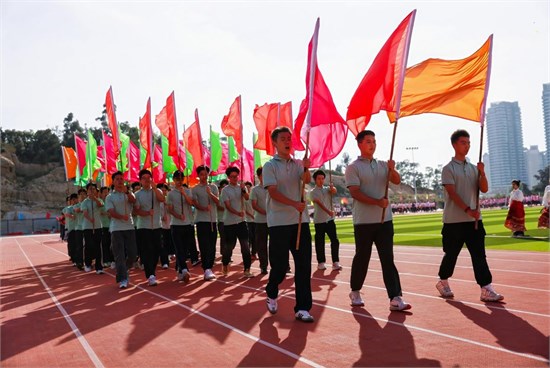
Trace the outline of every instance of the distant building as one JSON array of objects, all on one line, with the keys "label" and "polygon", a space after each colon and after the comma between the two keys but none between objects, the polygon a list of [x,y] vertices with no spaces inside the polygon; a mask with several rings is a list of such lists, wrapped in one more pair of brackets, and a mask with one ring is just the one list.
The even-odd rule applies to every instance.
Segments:
[{"label": "distant building", "polygon": [[486,121],[489,161],[491,186],[489,187],[491,193],[508,193],[510,189],[510,184],[513,179],[518,179],[525,183],[527,179],[527,174],[523,144],[523,138],[521,118],[521,113],[518,102],[497,102],[491,104],[487,112]]},{"label": "distant building", "polygon": [[527,177],[524,184],[529,188],[531,188],[538,183],[534,175],[538,175],[538,172],[544,168],[544,154],[538,150],[538,145],[531,145],[529,149],[525,151],[525,159],[526,165]]},{"label": "distant building", "polygon": [[543,112],[543,116],[545,139],[546,148],[545,161],[545,166],[550,165],[550,83],[545,83],[547,84],[543,84],[542,102]]}]

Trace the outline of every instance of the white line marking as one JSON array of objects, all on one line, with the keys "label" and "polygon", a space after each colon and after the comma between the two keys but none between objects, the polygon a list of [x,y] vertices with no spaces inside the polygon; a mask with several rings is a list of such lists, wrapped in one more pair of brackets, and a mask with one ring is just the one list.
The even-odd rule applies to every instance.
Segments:
[{"label": "white line marking", "polygon": [[26,253],[22,248],[17,239],[16,242],[19,248],[32,268],[34,272],[39,279],[45,289],[56,306],[60,311],[67,322],[71,328],[72,332],[73,332],[95,366],[99,368],[103,368],[104,366],[86,339],[82,334],[70,316],[51,290],[37,270]]}]

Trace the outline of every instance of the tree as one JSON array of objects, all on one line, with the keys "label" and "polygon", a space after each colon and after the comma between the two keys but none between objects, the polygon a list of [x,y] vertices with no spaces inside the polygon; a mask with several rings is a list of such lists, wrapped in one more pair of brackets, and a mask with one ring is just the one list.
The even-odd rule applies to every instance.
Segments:
[{"label": "tree", "polygon": [[532,192],[534,193],[538,193],[542,194],[543,193],[545,188],[550,182],[550,166],[547,166],[543,169],[538,171],[538,175],[534,175],[534,177],[539,181],[536,185],[532,187]]},{"label": "tree", "polygon": [[24,131],[8,130],[4,131],[0,130],[2,144],[10,144],[15,148],[18,159],[22,162],[27,163],[36,163],[41,164],[53,162],[62,162],[59,137],[50,129],[35,131]]},{"label": "tree", "polygon": [[74,116],[71,111],[63,121],[63,134],[62,138],[61,145],[70,147],[75,148],[74,139],[74,133],[84,134],[84,131],[80,124],[78,120],[73,120]]}]

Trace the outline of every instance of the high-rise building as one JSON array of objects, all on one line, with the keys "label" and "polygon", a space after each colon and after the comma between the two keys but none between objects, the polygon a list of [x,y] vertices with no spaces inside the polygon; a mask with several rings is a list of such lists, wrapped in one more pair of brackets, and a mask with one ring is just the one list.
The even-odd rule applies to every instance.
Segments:
[{"label": "high-rise building", "polygon": [[543,169],[544,165],[544,153],[540,152],[537,145],[531,145],[529,149],[525,151],[525,156],[527,176],[526,180],[524,184],[529,188],[533,187],[534,185],[538,184],[538,182],[534,175],[538,175],[539,171]]},{"label": "high-rise building", "polygon": [[546,166],[550,165],[550,83],[543,84],[542,102],[543,110],[544,129],[545,135],[546,152],[545,157],[545,164]]},{"label": "high-rise building", "polygon": [[523,138],[521,118],[521,112],[517,102],[497,102],[491,104],[487,112],[486,121],[488,147],[490,163],[491,193],[507,193],[510,188],[511,180],[518,179],[525,182],[527,178],[525,159],[523,145]]}]

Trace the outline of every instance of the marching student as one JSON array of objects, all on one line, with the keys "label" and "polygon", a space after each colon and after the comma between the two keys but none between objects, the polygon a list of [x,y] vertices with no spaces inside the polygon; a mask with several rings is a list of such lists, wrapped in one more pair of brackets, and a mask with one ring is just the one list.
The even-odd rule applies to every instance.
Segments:
[{"label": "marching student", "polygon": [[76,259],[75,255],[76,249],[75,218],[74,206],[78,200],[78,196],[75,192],[68,196],[68,204],[62,211],[66,219],[66,225],[68,254],[73,265],[76,266]]},{"label": "marching student", "polygon": [[[171,235],[170,226],[170,217],[166,203],[167,202],[160,202],[160,209],[161,233],[162,242],[161,251],[159,256],[161,265],[163,269],[169,269],[170,256],[175,253]],[[157,184],[157,188],[161,190],[165,198],[165,200],[170,189],[167,184],[163,183]]]},{"label": "marching student", "polygon": [[[104,267],[111,267],[111,269],[115,269],[116,267],[111,249],[111,235],[109,230],[110,222],[110,216],[103,205],[100,209],[101,214],[102,232],[101,246],[102,252],[102,260]],[[109,193],[109,188],[105,186],[100,188],[99,196],[101,200],[105,203],[106,198]]]},{"label": "marching student", "polygon": [[[251,252],[251,260],[253,261],[257,259],[257,249],[255,241],[255,231],[254,212],[250,198],[245,201],[245,220],[247,225],[248,233],[248,239]],[[252,183],[248,180],[245,184],[248,193],[250,194],[252,189]]]},{"label": "marching student", "polygon": [[87,192],[85,188],[81,188],[77,191],[78,195],[78,201],[73,207],[75,218],[75,251],[74,253],[76,265],[79,270],[83,270],[88,273],[92,269],[84,267],[84,240],[82,224],[83,224],[83,214],[81,208],[81,203],[85,200],[87,196]]},{"label": "marching student", "polygon": [[81,204],[81,210],[83,214],[83,222],[82,226],[85,243],[84,252],[85,270],[91,270],[91,265],[92,259],[95,259],[95,269],[97,274],[104,274],[103,267],[101,247],[102,232],[101,213],[101,209],[104,205],[103,201],[98,198],[97,184],[91,182],[86,185],[87,194],[88,196]]},{"label": "marching student", "polygon": [[267,274],[268,261],[268,250],[267,246],[268,232],[266,213],[266,202],[267,190],[264,188],[263,183],[262,167],[259,167],[256,171],[259,180],[259,184],[253,187],[250,195],[250,199],[254,212],[255,236],[255,242],[261,270],[261,274]]},{"label": "marching student", "polygon": [[[219,201],[216,206],[218,223],[218,229],[220,242],[220,255],[223,256],[225,245],[225,237],[224,224],[223,220],[225,208],[222,201]],[[222,192],[223,188],[229,184],[229,181],[226,179],[222,179],[218,185],[218,193]]]}]

